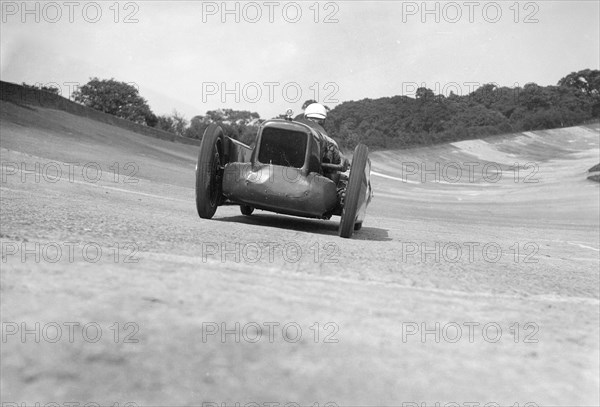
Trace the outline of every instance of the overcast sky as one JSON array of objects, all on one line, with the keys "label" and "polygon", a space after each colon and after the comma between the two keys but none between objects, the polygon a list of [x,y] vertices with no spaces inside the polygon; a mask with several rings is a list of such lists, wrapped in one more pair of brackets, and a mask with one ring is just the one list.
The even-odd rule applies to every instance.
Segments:
[{"label": "overcast sky", "polygon": [[24,10],[21,1],[1,1],[1,79],[12,83],[58,83],[66,97],[71,82],[85,84],[91,76],[135,83],[156,114],[170,113],[175,109],[188,118],[221,107],[257,111],[264,119],[282,113],[289,107],[298,112],[304,100],[315,97],[331,107],[343,101],[398,95],[413,95],[416,87],[423,85],[439,93],[466,94],[479,84],[494,82],[502,86],[524,85],[527,81],[549,86],[570,72],[587,68],[600,69],[600,9],[598,1],[490,2],[486,1],[426,2],[426,10],[420,1],[250,2],[228,2],[226,11],[221,2],[182,1],[92,2],[28,2]]}]

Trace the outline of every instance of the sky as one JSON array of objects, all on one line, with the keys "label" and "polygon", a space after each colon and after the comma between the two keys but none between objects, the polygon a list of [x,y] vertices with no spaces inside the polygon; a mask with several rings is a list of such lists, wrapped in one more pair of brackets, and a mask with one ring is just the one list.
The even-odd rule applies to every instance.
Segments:
[{"label": "sky", "polygon": [[521,86],[529,82],[554,86],[560,78],[574,71],[600,68],[600,1],[350,1],[264,1],[252,2],[220,1],[74,1],[38,2],[0,1],[0,79],[10,82],[58,86],[65,97],[76,86],[85,84],[92,77],[117,80],[134,84],[156,114],[172,114],[174,109],[188,119],[214,109],[225,108],[258,112],[262,118],[269,118],[285,112],[289,107],[297,113],[306,99],[315,99],[332,108],[344,101],[404,95],[413,96],[417,87],[424,86],[439,94],[466,94],[483,84],[492,82],[502,86]]}]

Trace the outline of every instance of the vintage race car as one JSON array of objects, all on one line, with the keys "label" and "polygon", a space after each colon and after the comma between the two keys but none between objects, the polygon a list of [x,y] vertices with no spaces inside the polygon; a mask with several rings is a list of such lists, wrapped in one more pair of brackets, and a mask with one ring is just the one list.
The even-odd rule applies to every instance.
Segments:
[{"label": "vintage race car", "polygon": [[364,220],[367,206],[373,196],[370,180],[371,163],[368,157],[368,148],[361,143],[356,147],[349,172],[344,164],[335,164],[324,162],[323,140],[326,136],[309,124],[293,119],[289,110],[287,119],[274,119],[266,121],[259,128],[254,149],[226,135],[220,126],[212,123],[204,132],[196,168],[196,205],[199,216],[205,219],[211,219],[220,205],[239,205],[242,214],[250,216],[255,209],[310,218],[329,219],[334,215],[341,216],[339,236],[350,239],[354,230],[359,230]]}]

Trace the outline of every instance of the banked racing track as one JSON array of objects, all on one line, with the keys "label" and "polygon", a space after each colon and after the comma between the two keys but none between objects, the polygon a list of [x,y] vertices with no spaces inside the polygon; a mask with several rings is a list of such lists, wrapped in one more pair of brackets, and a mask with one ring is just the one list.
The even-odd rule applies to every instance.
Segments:
[{"label": "banked racing track", "polygon": [[401,151],[372,152],[374,197],[362,230],[349,240],[337,237],[338,217],[329,221],[302,219],[258,211],[250,217],[242,216],[237,207],[220,207],[212,221],[200,220],[195,211],[193,185],[197,147],[161,141],[56,110],[1,103],[1,321],[1,397],[3,403],[86,403],[178,406],[265,403],[330,406],[369,405],[468,405],[599,405],[599,184],[586,179],[588,169],[599,162],[599,125],[516,134]]}]

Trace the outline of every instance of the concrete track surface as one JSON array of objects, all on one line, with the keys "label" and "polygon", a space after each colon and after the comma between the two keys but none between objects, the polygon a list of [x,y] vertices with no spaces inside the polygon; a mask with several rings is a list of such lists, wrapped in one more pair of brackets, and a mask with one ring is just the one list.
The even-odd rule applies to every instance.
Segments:
[{"label": "concrete track surface", "polygon": [[198,218],[194,202],[194,168],[198,148],[161,141],[58,111],[1,102],[1,309],[2,313],[1,396],[3,403],[88,403],[149,406],[278,404],[332,406],[421,405],[593,406],[599,404],[599,184],[586,180],[586,170],[599,162],[599,127],[595,125],[511,135],[394,152],[372,152],[374,197],[362,230],[349,240],[337,237],[338,217],[328,221],[296,218],[259,211],[247,218],[235,207],[220,207],[213,221]]}]

